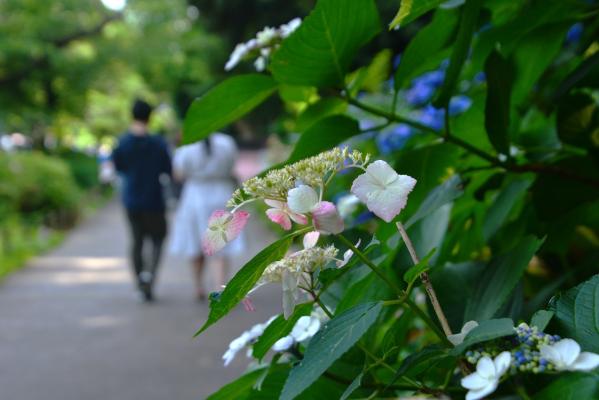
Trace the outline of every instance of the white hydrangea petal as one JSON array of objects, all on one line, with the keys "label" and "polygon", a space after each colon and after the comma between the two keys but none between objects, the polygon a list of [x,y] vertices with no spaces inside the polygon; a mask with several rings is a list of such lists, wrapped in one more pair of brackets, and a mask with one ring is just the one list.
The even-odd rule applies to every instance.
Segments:
[{"label": "white hydrangea petal", "polygon": [[511,353],[507,351],[504,351],[495,357],[494,361],[496,378],[498,378],[502,376],[508,369],[510,365],[511,359]]},{"label": "white hydrangea petal", "polygon": [[314,206],[318,203],[318,195],[316,191],[311,187],[306,185],[301,185],[297,187],[292,189],[288,193],[288,197],[287,201],[290,210],[296,213],[307,213],[311,211]]},{"label": "white hydrangea petal", "polygon": [[588,352],[582,352],[575,361],[572,365],[572,370],[587,371],[591,371],[599,366],[599,355],[594,353]]},{"label": "white hydrangea petal", "polygon": [[561,361],[562,359],[566,366],[570,366],[577,359],[580,354],[581,349],[579,345],[576,341],[572,339],[567,338],[556,342],[553,346],[557,351],[560,355]]},{"label": "white hydrangea petal", "polygon": [[492,359],[488,357],[482,357],[478,362],[476,368],[477,373],[483,378],[488,379],[495,377],[496,373],[495,366]]},{"label": "white hydrangea petal", "polygon": [[243,334],[235,339],[229,344],[229,348],[236,351],[241,349],[241,348],[245,347],[250,339],[250,335],[249,332],[243,332]]},{"label": "white hydrangea petal", "polygon": [[306,249],[313,248],[317,243],[320,236],[320,233],[317,231],[313,231],[305,234],[303,240],[303,245],[304,249]]},{"label": "white hydrangea petal", "polygon": [[294,274],[288,271],[289,270],[284,270],[282,276],[283,305],[283,310],[284,318],[287,319],[292,315],[298,296],[298,277]]},{"label": "white hydrangea petal", "polygon": [[372,193],[380,191],[383,187],[368,174],[366,173],[360,175],[354,180],[351,188],[351,192],[361,201],[366,204],[368,200]]},{"label": "white hydrangea petal", "polygon": [[284,209],[286,205],[287,204],[281,201],[270,199],[265,199],[264,201],[267,205],[271,207],[280,209]]},{"label": "white hydrangea petal", "polygon": [[311,320],[310,324],[306,330],[308,335],[310,338],[314,336],[317,333],[321,326],[320,320],[316,318],[311,318]]},{"label": "white hydrangea petal", "polygon": [[550,345],[542,345],[540,348],[540,354],[542,358],[544,358],[553,364],[555,364],[558,369],[562,366],[563,362],[558,351],[552,346]]},{"label": "white hydrangea petal", "polygon": [[294,343],[294,339],[290,336],[285,336],[276,341],[273,345],[272,348],[273,351],[279,352],[288,350]]},{"label": "white hydrangea petal", "polygon": [[395,181],[398,175],[396,171],[386,162],[382,160],[377,160],[367,165],[366,172],[383,187],[388,185]]},{"label": "white hydrangea petal", "polygon": [[229,349],[223,354],[222,358],[224,361],[224,365],[225,367],[229,365],[235,357],[237,351],[230,349]]},{"label": "white hydrangea petal", "polygon": [[471,390],[479,390],[483,388],[488,385],[489,381],[481,376],[476,372],[475,372],[461,379],[461,385],[465,388]]},{"label": "white hydrangea petal", "polygon": [[498,385],[498,381],[496,379],[495,381],[489,382],[489,384],[483,388],[478,390],[472,390],[468,392],[465,399],[468,400],[477,400],[481,399],[494,392],[496,389]]},{"label": "white hydrangea petal", "polygon": [[309,328],[311,321],[311,317],[307,316],[301,316],[298,320],[294,326],[290,334],[297,342],[301,342],[305,340],[309,337],[307,329]]}]

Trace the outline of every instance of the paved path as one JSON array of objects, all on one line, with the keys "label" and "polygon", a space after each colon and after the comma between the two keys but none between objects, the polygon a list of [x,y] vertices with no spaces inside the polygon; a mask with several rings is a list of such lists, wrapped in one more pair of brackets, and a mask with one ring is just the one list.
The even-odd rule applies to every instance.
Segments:
[{"label": "paved path", "polygon": [[[242,353],[228,369],[222,366],[221,357],[231,339],[256,322],[262,322],[279,310],[280,296],[272,289],[262,290],[253,297],[258,312],[248,313],[240,307],[197,339],[192,339],[192,335],[206,317],[208,306],[194,303],[191,273],[185,261],[167,257],[164,261],[156,292],[158,301],[151,305],[141,304],[134,295],[126,257],[127,233],[120,207],[115,201],[73,230],[61,247],[46,255],[31,261],[29,266],[0,283],[0,398],[14,400],[179,400],[202,399],[222,385],[241,374],[248,362]],[[263,226],[254,222],[249,228],[249,237],[261,239],[262,243],[253,243],[247,256],[254,254],[271,236]]]}]

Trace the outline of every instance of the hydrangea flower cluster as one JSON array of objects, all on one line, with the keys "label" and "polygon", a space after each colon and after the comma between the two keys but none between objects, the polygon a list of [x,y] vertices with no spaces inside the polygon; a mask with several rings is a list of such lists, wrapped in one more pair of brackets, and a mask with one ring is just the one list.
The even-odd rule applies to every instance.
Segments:
[{"label": "hydrangea flower cluster", "polygon": [[[309,316],[303,316],[299,318],[288,335],[281,338],[273,344],[271,349],[276,352],[283,352],[288,350],[297,344],[309,341],[319,330],[321,326],[328,318],[320,308],[316,308]],[[266,329],[277,317],[273,316],[265,322],[257,324],[248,330],[243,332],[240,336],[231,341],[227,350],[222,357],[224,361],[224,366],[228,366],[236,356],[240,350],[247,349],[246,357],[251,358],[252,354],[251,346],[260,338]]]},{"label": "hydrangea flower cluster", "polygon": [[249,179],[233,195],[227,204],[231,211],[216,210],[209,222],[208,230],[203,239],[204,254],[211,255],[237,236],[250,216],[239,208],[252,201],[260,200],[270,207],[266,212],[267,217],[285,230],[291,230],[294,222],[300,225],[312,225],[313,230],[304,235],[304,248],[268,266],[254,288],[255,289],[267,283],[280,283],[283,288],[283,308],[285,317],[290,316],[303,288],[312,288],[312,272],[335,260],[336,267],[343,267],[353,255],[352,251],[346,251],[342,259],[336,259],[338,251],[334,246],[316,246],[321,234],[340,234],[345,228],[344,221],[335,204],[323,199],[327,185],[336,173],[348,168],[357,168],[365,171],[355,179],[351,187],[351,193],[359,201],[365,204],[372,213],[387,222],[392,221],[406,205],[408,195],[416,185],[416,180],[408,175],[399,175],[389,164],[381,160],[370,162],[370,156],[355,150],[351,151],[346,148],[336,148],[269,172],[264,176],[259,176]]},{"label": "hydrangea flower cluster", "polygon": [[[515,328],[515,336],[508,341],[503,342],[466,352],[466,359],[469,363],[477,366],[477,374],[480,365],[484,367],[494,357],[509,360],[506,367],[501,369],[498,379],[507,371],[511,376],[520,373],[531,373],[535,374],[554,371],[589,371],[599,367],[599,355],[588,352],[582,352],[578,343],[571,339],[562,339],[557,335],[553,335],[541,332],[536,326],[531,327],[524,323]],[[497,386],[494,379],[482,385],[482,380],[465,377],[461,385],[470,390],[469,395],[465,398],[473,400],[479,399],[494,391]],[[478,387],[470,382],[475,381],[481,383]],[[472,390],[476,386],[478,392]],[[485,372],[486,376],[491,376]]]},{"label": "hydrangea flower cluster", "polygon": [[268,26],[256,34],[256,37],[246,42],[237,44],[225,66],[225,71],[230,71],[242,60],[253,55],[257,57],[254,63],[255,69],[260,72],[265,70],[271,53],[280,45],[281,41],[293,33],[301,24],[301,18],[296,18],[285,24],[281,25],[279,28],[269,27]]}]

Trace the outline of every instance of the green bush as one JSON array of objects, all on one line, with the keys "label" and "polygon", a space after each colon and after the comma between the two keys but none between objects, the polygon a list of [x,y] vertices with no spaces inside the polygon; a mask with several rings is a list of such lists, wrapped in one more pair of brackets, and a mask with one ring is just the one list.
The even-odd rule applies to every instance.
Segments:
[{"label": "green bush", "polygon": [[61,160],[36,152],[26,152],[28,153],[0,154],[0,215],[15,212],[20,213],[24,216],[40,215],[45,217],[54,214],[70,215],[69,219],[73,219],[77,212],[80,192],[68,166]]},{"label": "green bush", "polygon": [[57,154],[68,166],[77,184],[80,188],[86,190],[99,186],[98,171],[98,164],[96,158],[87,154],[69,149],[61,149]]}]

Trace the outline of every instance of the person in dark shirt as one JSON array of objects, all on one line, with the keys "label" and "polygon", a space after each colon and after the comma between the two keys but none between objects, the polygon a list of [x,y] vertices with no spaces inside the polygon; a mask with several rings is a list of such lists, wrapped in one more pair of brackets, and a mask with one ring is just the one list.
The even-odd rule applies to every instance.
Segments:
[{"label": "person in dark shirt", "polygon": [[[136,100],[132,108],[133,122],[130,128],[120,139],[118,145],[113,152],[112,159],[115,167],[123,179],[122,199],[126,210],[132,236],[131,247],[132,264],[138,287],[145,301],[153,301],[153,294],[152,290],[159,264],[162,247],[166,234],[167,227],[165,215],[165,204],[160,177],[165,174],[171,175],[171,160],[167,145],[162,138],[148,133],[148,122],[153,108],[144,101]],[[150,239],[151,249],[151,256],[149,260],[145,259],[143,253],[145,239]]]}]

